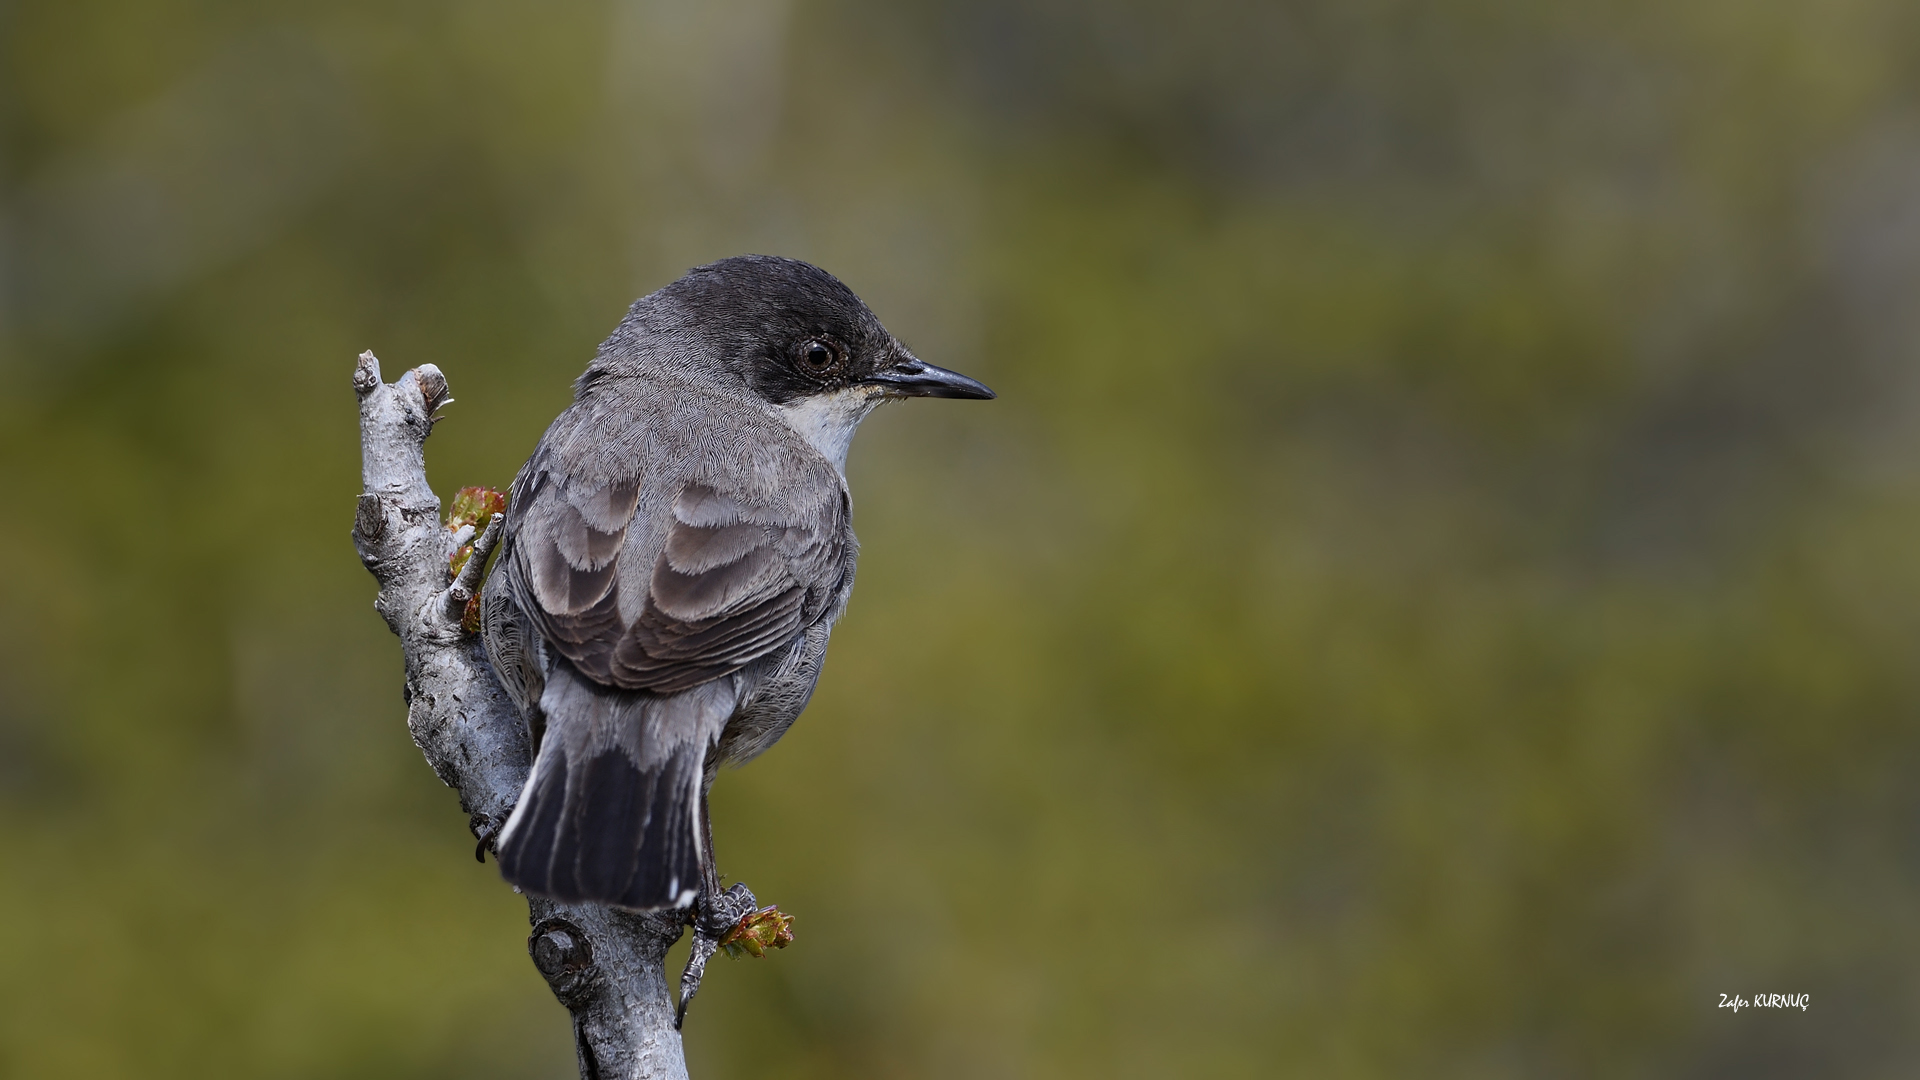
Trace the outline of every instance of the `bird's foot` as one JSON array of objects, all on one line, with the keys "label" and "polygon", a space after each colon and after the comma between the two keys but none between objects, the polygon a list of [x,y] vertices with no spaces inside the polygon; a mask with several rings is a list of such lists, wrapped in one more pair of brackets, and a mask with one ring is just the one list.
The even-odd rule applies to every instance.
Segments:
[{"label": "bird's foot", "polygon": [[736,883],[718,895],[704,890],[695,904],[693,919],[694,934],[688,963],[681,981],[680,998],[676,1014],[676,1029],[681,1026],[692,998],[699,988],[707,962],[725,939],[739,926],[742,920],[755,913],[756,901],[751,891],[743,883]]}]

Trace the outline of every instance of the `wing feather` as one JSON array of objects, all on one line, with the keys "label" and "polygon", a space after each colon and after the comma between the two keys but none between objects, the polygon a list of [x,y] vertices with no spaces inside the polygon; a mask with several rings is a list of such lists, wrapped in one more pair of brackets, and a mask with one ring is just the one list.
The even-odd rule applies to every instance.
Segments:
[{"label": "wing feather", "polygon": [[[844,489],[833,490],[804,510],[775,511],[702,484],[686,484],[676,497],[640,603],[622,602],[621,581],[631,588],[636,576],[619,572],[624,560],[647,557],[630,540],[646,530],[636,524],[639,482],[606,483],[580,492],[550,476],[528,477],[522,529],[515,536],[513,572],[525,578],[532,616],[552,649],[594,682],[625,689],[673,693],[719,678],[784,648],[826,609],[839,588],[848,538]],[[629,622],[622,607],[639,612]]]}]

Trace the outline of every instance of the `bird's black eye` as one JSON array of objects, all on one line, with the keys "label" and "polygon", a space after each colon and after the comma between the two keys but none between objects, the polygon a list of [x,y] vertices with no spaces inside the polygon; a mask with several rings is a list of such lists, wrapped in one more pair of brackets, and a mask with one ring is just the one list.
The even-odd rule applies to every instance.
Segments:
[{"label": "bird's black eye", "polygon": [[813,376],[833,374],[844,362],[844,353],[834,342],[816,339],[802,343],[798,352],[799,366]]}]

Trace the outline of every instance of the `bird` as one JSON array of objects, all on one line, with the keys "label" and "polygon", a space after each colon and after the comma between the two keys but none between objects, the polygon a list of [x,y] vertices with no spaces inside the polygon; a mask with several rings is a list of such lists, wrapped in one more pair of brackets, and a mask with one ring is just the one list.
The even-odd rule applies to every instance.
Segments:
[{"label": "bird", "polygon": [[[718,936],[754,902],[742,885],[720,892],[707,798],[721,764],[745,764],[776,743],[804,710],[820,676],[831,630],[849,602],[858,551],[845,468],[854,431],[880,404],[913,397],[991,399],[995,392],[976,380],[922,361],[895,338],[852,290],[818,266],[788,258],[747,254],[706,264],[635,302],[575,383],[573,401],[552,423],[510,485],[497,560],[483,590],[480,621],[488,660],[523,717],[536,750],[529,777],[493,845],[501,872],[514,887],[561,901],[692,911],[700,969]],[[680,1016],[700,977],[691,960],[681,993]]]}]

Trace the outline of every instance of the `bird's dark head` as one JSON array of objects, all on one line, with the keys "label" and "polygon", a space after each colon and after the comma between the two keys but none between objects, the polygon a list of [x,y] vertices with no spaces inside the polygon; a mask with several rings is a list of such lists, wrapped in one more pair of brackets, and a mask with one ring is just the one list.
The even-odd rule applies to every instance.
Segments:
[{"label": "bird's dark head", "polygon": [[907,397],[994,398],[994,392],[973,379],[919,360],[886,330],[863,301],[834,276],[808,263],[775,256],[737,256],[699,267],[635,305],[582,378],[582,391],[600,376],[670,373],[753,395],[783,416],[837,463],[842,463],[854,426],[882,401]]}]

